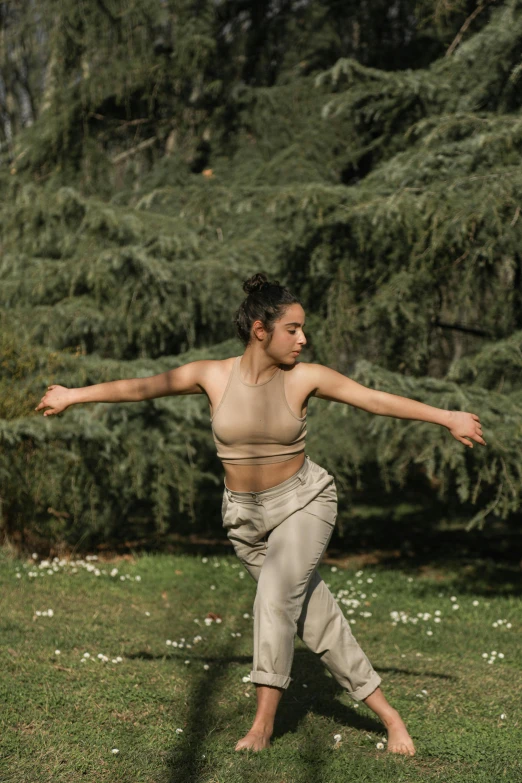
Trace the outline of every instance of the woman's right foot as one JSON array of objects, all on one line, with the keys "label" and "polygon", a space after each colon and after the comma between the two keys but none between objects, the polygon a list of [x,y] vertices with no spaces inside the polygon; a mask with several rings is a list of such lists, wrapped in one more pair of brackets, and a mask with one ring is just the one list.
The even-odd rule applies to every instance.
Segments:
[{"label": "woman's right foot", "polygon": [[399,713],[395,711],[394,715],[386,720],[384,722],[388,734],[387,751],[390,752],[413,756],[416,752],[413,742]]},{"label": "woman's right foot", "polygon": [[236,751],[246,749],[250,749],[255,751],[259,751],[270,747],[270,739],[272,732],[252,729],[243,738],[238,741],[235,748]]}]

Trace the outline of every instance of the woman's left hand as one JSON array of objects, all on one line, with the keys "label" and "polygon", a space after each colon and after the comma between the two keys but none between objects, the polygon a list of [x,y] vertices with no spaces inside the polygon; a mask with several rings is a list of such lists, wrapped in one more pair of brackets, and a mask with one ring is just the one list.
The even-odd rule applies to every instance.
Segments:
[{"label": "woman's left hand", "polygon": [[459,441],[472,449],[473,445],[469,439],[475,440],[476,442],[487,445],[482,436],[482,428],[478,415],[472,413],[459,411],[450,411],[450,418],[447,427],[452,435]]}]

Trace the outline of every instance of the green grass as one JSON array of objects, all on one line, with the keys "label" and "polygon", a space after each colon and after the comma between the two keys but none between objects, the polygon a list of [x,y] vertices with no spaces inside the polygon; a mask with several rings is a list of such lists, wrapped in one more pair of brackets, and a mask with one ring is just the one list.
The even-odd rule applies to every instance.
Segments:
[{"label": "green grass", "polygon": [[[196,555],[140,555],[127,560],[88,561],[107,574],[56,565],[54,574],[0,551],[1,639],[0,780],[7,783],[74,782],[232,783],[250,781],[281,783],[401,782],[522,781],[520,754],[521,653],[520,648],[521,605],[514,589],[492,588],[488,576],[482,584],[475,571],[470,593],[458,567],[419,572],[369,565],[358,578],[356,567],[332,569],[323,562],[319,571],[334,593],[351,587],[362,602],[351,615],[353,632],[383,680],[382,691],[401,714],[416,744],[417,756],[407,758],[376,749],[376,743],[386,736],[383,725],[365,705],[356,706],[297,637],[291,683],[281,702],[271,748],[259,753],[234,751],[235,742],[248,731],[255,711],[255,685],[241,680],[250,673],[252,658],[252,604],[256,586],[233,555],[209,555],[206,563]],[[392,625],[391,611],[432,614],[431,619]],[[222,622],[205,625],[204,619],[210,611],[221,616]],[[183,636],[191,648],[166,645],[166,639],[179,642]],[[512,628],[492,625],[498,618],[512,623]],[[492,665],[481,654],[498,652]],[[441,623],[434,623],[435,610],[441,610]],[[35,615],[51,607],[54,616]],[[110,657],[107,663],[97,658],[98,652]]]}]

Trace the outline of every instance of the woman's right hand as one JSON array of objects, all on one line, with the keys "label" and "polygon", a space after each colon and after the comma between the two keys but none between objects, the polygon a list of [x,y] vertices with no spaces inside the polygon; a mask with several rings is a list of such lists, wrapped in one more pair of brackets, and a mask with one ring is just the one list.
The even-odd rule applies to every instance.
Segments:
[{"label": "woman's right hand", "polygon": [[59,385],[50,385],[35,410],[38,411],[46,407],[50,409],[44,412],[43,416],[54,415],[60,413],[73,403],[72,394],[73,390]]}]

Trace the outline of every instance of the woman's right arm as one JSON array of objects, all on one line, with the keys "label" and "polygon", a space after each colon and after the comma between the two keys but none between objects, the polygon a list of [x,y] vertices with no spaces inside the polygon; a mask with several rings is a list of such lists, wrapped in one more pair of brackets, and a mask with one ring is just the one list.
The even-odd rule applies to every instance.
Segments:
[{"label": "woman's right arm", "polygon": [[48,407],[43,416],[56,415],[72,404],[91,402],[116,402],[139,401],[165,396],[187,394],[200,394],[205,392],[206,377],[215,361],[211,360],[198,360],[160,374],[143,378],[123,379],[70,389],[59,385],[50,385],[35,410],[38,411]]}]

